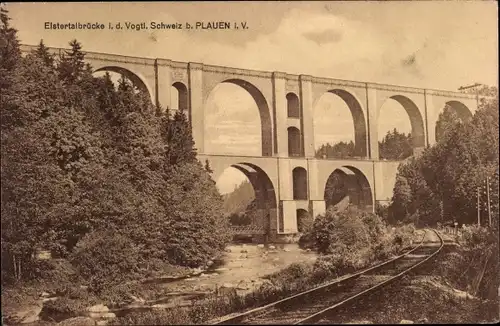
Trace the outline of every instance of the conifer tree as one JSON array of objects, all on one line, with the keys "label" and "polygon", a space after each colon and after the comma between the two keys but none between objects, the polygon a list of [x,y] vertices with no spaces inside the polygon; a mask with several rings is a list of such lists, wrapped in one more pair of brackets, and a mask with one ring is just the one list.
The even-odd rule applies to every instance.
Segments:
[{"label": "conifer tree", "polygon": [[39,46],[37,48],[34,52],[35,56],[36,56],[42,60],[48,67],[52,67],[54,66],[55,58],[54,54],[50,54],[48,49],[43,42],[43,40],[40,40]]},{"label": "conifer tree", "polygon": [[81,44],[75,39],[70,42],[71,49],[61,56],[60,61],[58,68],[60,77],[63,81],[70,83],[77,81],[79,77],[81,77],[85,67],[85,63],[84,61],[85,55],[82,51]]},{"label": "conifer tree", "polygon": [[177,109],[170,124],[167,141],[169,144],[169,148],[168,155],[170,164],[175,165],[184,162],[194,162],[196,159],[196,151],[194,147],[194,141],[189,123],[184,112]]}]

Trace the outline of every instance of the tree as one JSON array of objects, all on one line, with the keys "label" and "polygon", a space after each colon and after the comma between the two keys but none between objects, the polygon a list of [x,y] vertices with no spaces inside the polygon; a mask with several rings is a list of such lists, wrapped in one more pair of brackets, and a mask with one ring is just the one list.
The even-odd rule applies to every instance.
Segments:
[{"label": "tree", "polygon": [[453,108],[448,105],[446,105],[443,111],[439,115],[438,119],[436,123],[436,131],[435,135],[436,141],[443,139],[446,134],[452,129],[455,124],[462,122],[456,113]]},{"label": "tree", "polygon": [[383,139],[379,144],[380,157],[381,159],[398,160],[402,160],[410,157],[413,153],[412,138],[411,134],[406,135],[403,133],[399,133],[395,128],[393,131],[389,131]]},{"label": "tree", "polygon": [[53,67],[55,62],[55,56],[51,54],[50,54],[48,49],[43,42],[41,39],[38,48],[34,51],[34,55],[41,59],[48,67]]},{"label": "tree", "polygon": [[412,196],[411,189],[406,178],[398,173],[396,180],[393,193],[394,192],[391,205],[391,212],[392,220],[403,220],[408,217],[408,213],[410,204],[412,200]]},{"label": "tree", "polygon": [[167,142],[169,143],[169,148],[167,156],[169,157],[170,164],[175,165],[184,162],[193,162],[196,158],[196,151],[194,147],[194,142],[189,124],[186,117],[185,113],[179,110],[177,110],[169,127],[167,138]]},{"label": "tree", "polygon": [[324,197],[327,207],[333,206],[339,203],[342,199],[348,195],[348,190],[347,186],[345,182],[345,175],[341,172],[336,171],[328,178],[325,189],[325,195]]},{"label": "tree", "polygon": [[473,223],[477,220],[476,205],[477,188],[483,186],[487,176],[492,180],[497,176],[498,166],[498,135],[499,131],[498,122],[498,98],[482,101],[478,110],[470,121],[462,122],[457,119],[455,114],[447,107],[441,116],[437,124],[444,129],[442,138],[433,146],[425,150],[420,158],[410,160],[399,167],[393,199],[392,208],[398,215],[415,216],[424,224],[434,224],[439,221],[444,222],[456,221],[461,224]]},{"label": "tree", "polygon": [[82,51],[81,44],[75,39],[70,42],[71,50],[62,55],[58,67],[59,75],[62,80],[69,83],[74,83],[80,78],[84,71],[85,65],[84,59],[85,55]]},{"label": "tree", "polygon": [[[209,175],[209,164],[204,168],[197,160],[189,123],[183,113],[176,113],[173,118],[154,107],[149,97],[136,89],[126,78],[122,78],[116,89],[108,73],[102,79],[92,76],[92,67],[85,63],[81,45],[75,40],[71,42],[72,50],[68,52],[56,63],[43,43],[24,58],[20,56],[15,30],[9,29],[7,15],[2,11],[1,42],[2,68],[1,127],[2,158],[1,163],[2,256],[3,270],[12,281],[34,276],[38,266],[33,254],[40,248],[48,249],[59,256],[71,257],[74,252],[84,256],[101,255],[99,238],[106,230],[122,237],[113,241],[119,251],[132,246],[137,255],[127,256],[129,266],[147,267],[151,261],[196,266],[202,265],[221,251],[228,240],[227,220],[222,213],[222,199]],[[113,260],[101,259],[101,263],[112,267]],[[102,273],[97,278],[108,277]]]},{"label": "tree", "polygon": [[337,143],[332,146],[330,143],[324,144],[316,151],[315,156],[317,158],[337,158],[342,159],[356,156],[355,153],[355,145],[353,141],[350,141],[349,143],[341,141]]},{"label": "tree", "polygon": [[12,83],[13,72],[18,65],[20,60],[21,54],[17,37],[17,30],[9,26],[9,21],[8,12],[5,8],[0,8],[0,89],[4,90],[10,87]]}]

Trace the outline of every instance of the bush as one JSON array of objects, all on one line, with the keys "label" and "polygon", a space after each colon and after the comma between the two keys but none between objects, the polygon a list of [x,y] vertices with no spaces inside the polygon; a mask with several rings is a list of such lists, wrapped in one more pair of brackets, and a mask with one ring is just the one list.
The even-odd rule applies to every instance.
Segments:
[{"label": "bush", "polygon": [[180,308],[176,309],[171,309],[159,311],[138,312],[125,316],[116,318],[110,321],[108,325],[186,325],[193,324],[186,310],[187,309]]},{"label": "bush", "polygon": [[312,230],[303,236],[302,243],[309,243],[321,254],[337,254],[341,255],[348,247],[351,250],[357,250],[368,245],[372,239],[377,238],[384,226],[380,218],[373,214],[360,211],[354,208],[351,208],[343,211],[338,211],[334,209],[329,209],[325,215],[317,217],[314,222]]},{"label": "bush", "polygon": [[77,245],[72,258],[72,263],[77,269],[82,278],[89,284],[89,288],[93,293],[101,294],[105,289],[108,290],[137,276],[136,274],[138,267],[139,259],[138,250],[135,244],[128,238],[110,231],[98,231],[85,236]]}]

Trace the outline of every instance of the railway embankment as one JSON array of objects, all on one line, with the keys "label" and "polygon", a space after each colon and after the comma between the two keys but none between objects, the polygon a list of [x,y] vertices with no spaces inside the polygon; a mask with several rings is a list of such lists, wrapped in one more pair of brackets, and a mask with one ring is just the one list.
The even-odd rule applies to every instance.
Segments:
[{"label": "railway embankment", "polygon": [[[498,266],[498,261],[494,259],[494,251],[488,246],[489,240],[483,230],[466,230],[458,236],[443,236],[445,243],[443,250],[430,262],[404,278],[380,291],[371,294],[352,304],[336,311],[323,320],[319,324],[384,324],[407,323],[448,323],[452,324],[459,323],[491,323],[500,321],[498,290],[498,281],[494,281],[495,266]],[[481,233],[481,238],[475,237]]]}]

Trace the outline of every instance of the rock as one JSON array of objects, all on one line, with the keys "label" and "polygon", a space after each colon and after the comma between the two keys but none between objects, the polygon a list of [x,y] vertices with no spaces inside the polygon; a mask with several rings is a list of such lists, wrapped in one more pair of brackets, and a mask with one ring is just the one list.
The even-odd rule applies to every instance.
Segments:
[{"label": "rock", "polygon": [[109,312],[109,308],[106,306],[102,304],[97,304],[99,305],[95,305],[88,308],[87,309],[88,312],[92,312],[97,313],[95,312],[102,313]]},{"label": "rock", "polygon": [[273,245],[270,245],[269,248],[270,250],[274,250],[277,248]]},{"label": "rock", "polygon": [[213,260],[209,260],[206,264],[208,267],[214,264],[214,261]]},{"label": "rock", "polygon": [[111,312],[107,312],[109,313],[105,313],[100,317],[103,318],[115,318],[116,316],[116,314]]},{"label": "rock", "polygon": [[405,319],[401,320],[399,324],[413,324],[415,323],[411,320],[403,320]]},{"label": "rock", "polygon": [[247,259],[248,257],[248,255],[242,255],[238,258],[243,259]]},{"label": "rock", "polygon": [[239,285],[237,288],[237,290],[247,290],[250,288],[246,285]]},{"label": "rock", "polygon": [[192,281],[196,281],[196,279],[194,278],[186,278],[185,281],[192,282]]},{"label": "rock", "polygon": [[14,315],[14,319],[21,321],[19,322],[18,323],[22,324],[26,324],[35,322],[39,320],[40,318],[39,316],[43,308],[43,304],[40,300],[37,305],[32,305],[28,307],[21,312],[17,313]]},{"label": "rock", "polygon": [[47,298],[51,296],[48,292],[42,292],[40,295],[40,297],[45,298]]},{"label": "rock", "polygon": [[229,248],[227,248],[226,247],[225,252],[230,253],[233,251]]},{"label": "rock", "polygon": [[307,247],[306,252],[311,252],[311,250],[312,249],[308,248]]},{"label": "rock", "polygon": [[229,269],[227,268],[222,267],[220,268],[215,269],[216,273],[217,272],[227,271]]},{"label": "rock", "polygon": [[421,324],[429,322],[427,321],[429,320],[425,317],[420,319],[419,318],[418,323],[420,323]]},{"label": "rock", "polygon": [[134,301],[132,302],[140,303],[144,304],[146,301],[145,299],[131,295],[130,294],[130,298]]},{"label": "rock", "polygon": [[288,248],[284,248],[283,251],[285,252],[289,252],[292,251]]},{"label": "rock", "polygon": [[247,253],[249,252],[245,249],[243,249],[239,252],[242,253]]},{"label": "rock", "polygon": [[258,243],[257,248],[264,248],[264,244],[259,244]]},{"label": "rock", "polygon": [[[28,324],[33,323],[39,320],[39,313],[37,314],[30,314],[24,317],[20,323],[21,324]],[[41,313],[41,308],[40,311]]]},{"label": "rock", "polygon": [[55,301],[59,299],[59,297],[52,297],[48,298],[43,298],[42,301],[44,303],[50,301]]},{"label": "rock", "polygon": [[203,274],[198,275],[200,276],[198,277],[207,278],[211,277],[211,275],[202,273]]},{"label": "rock", "polygon": [[93,326],[97,324],[96,321],[91,318],[87,317],[83,317],[79,316],[79,317],[70,318],[62,321],[56,324],[56,325],[61,326]]},{"label": "rock", "polygon": [[223,288],[234,288],[234,285],[230,283],[225,283],[220,287]]}]

